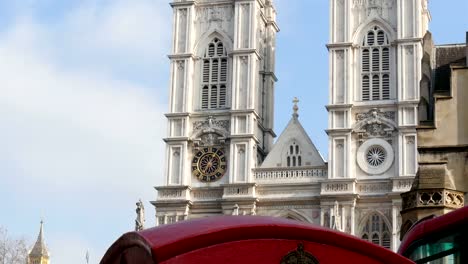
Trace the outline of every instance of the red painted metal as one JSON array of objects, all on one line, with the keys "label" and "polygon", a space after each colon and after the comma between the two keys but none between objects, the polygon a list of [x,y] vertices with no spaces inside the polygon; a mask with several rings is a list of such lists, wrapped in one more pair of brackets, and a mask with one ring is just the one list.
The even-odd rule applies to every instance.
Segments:
[{"label": "red painted metal", "polygon": [[304,246],[304,250],[314,256],[320,264],[343,263],[399,263],[404,264],[413,262],[388,250],[349,235],[309,224],[280,218],[253,216],[219,216],[187,221],[145,230],[137,233],[133,232],[122,236],[108,251],[101,262],[102,264],[119,263],[135,263],[130,260],[126,262],[117,262],[120,252],[126,252],[127,255],[131,255],[131,248],[136,245],[147,250],[146,254],[151,255],[153,263],[171,264],[178,263],[280,263],[281,259],[291,251],[295,251],[301,242]]},{"label": "red painted metal", "polygon": [[403,255],[412,244],[421,240],[433,238],[441,234],[453,231],[455,232],[459,232],[463,229],[466,229],[468,224],[468,207],[464,207],[444,215],[430,219],[424,221],[417,224],[408,231],[405,235],[399,248],[398,253]]}]

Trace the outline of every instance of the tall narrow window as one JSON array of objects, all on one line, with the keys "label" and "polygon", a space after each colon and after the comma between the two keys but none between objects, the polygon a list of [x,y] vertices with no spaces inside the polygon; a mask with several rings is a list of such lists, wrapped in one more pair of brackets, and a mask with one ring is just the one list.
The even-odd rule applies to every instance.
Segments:
[{"label": "tall narrow window", "polygon": [[208,46],[204,54],[202,61],[202,72],[201,95],[201,109],[205,110],[212,109],[226,108],[227,98],[228,64],[227,52],[224,45],[219,39],[215,38]]},{"label": "tall narrow window", "polygon": [[376,100],[386,100],[390,99],[390,43],[387,35],[383,30],[376,26],[369,31],[363,40],[361,50],[361,98],[363,101]]},{"label": "tall narrow window", "polygon": [[361,238],[377,245],[379,245],[389,249],[391,248],[391,242],[389,229],[387,225],[382,216],[377,213],[370,215],[365,222],[361,232]]},{"label": "tall narrow window", "polygon": [[295,143],[297,142],[293,142],[290,146],[289,144],[288,152],[286,153],[287,159],[286,157],[288,167],[293,167],[302,166],[302,162],[300,146]]}]

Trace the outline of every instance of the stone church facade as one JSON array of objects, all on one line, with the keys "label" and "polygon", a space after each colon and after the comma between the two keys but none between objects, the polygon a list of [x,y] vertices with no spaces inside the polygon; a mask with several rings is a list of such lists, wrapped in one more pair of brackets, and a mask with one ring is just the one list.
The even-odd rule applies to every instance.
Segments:
[{"label": "stone church facade", "polygon": [[394,250],[398,249],[399,239],[401,202],[400,194],[409,190],[417,169],[417,127],[423,41],[430,17],[427,7],[427,0],[330,0],[329,87],[329,127],[326,131],[329,139],[328,162],[324,160],[300,123],[298,105],[295,99],[291,120],[274,144],[273,122],[275,75],[275,41],[278,28],[273,0],[209,0],[187,1],[180,0],[171,3],[174,12],[171,62],[170,111],[166,115],[168,122],[168,134],[166,138],[165,185],[156,188],[159,193],[155,202],[157,225],[168,224],[183,220],[221,214],[263,215],[285,217],[317,224],[349,233]]}]

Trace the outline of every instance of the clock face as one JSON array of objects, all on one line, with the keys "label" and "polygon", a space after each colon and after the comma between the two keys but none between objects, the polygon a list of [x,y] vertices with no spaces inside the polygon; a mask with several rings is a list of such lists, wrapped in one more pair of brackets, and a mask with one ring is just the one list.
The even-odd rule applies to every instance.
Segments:
[{"label": "clock face", "polygon": [[225,173],[227,167],[225,158],[223,150],[215,147],[205,147],[197,152],[194,157],[192,161],[192,174],[196,177],[201,181],[206,182],[210,182],[215,181],[221,178]]}]

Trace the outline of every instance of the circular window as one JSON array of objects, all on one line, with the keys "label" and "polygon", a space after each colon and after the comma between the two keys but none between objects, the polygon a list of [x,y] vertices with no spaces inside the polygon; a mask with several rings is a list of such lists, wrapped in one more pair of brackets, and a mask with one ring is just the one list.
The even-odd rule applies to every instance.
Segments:
[{"label": "circular window", "polygon": [[380,146],[376,145],[372,146],[368,149],[366,156],[368,164],[374,167],[378,167],[379,166],[385,161],[386,157],[386,153],[385,149]]},{"label": "circular window", "polygon": [[391,166],[393,162],[394,156],[392,146],[386,141],[382,139],[374,138],[375,139],[370,139],[363,143],[359,148],[357,152],[357,162],[360,168],[365,172],[372,175],[381,174],[387,171]]}]

